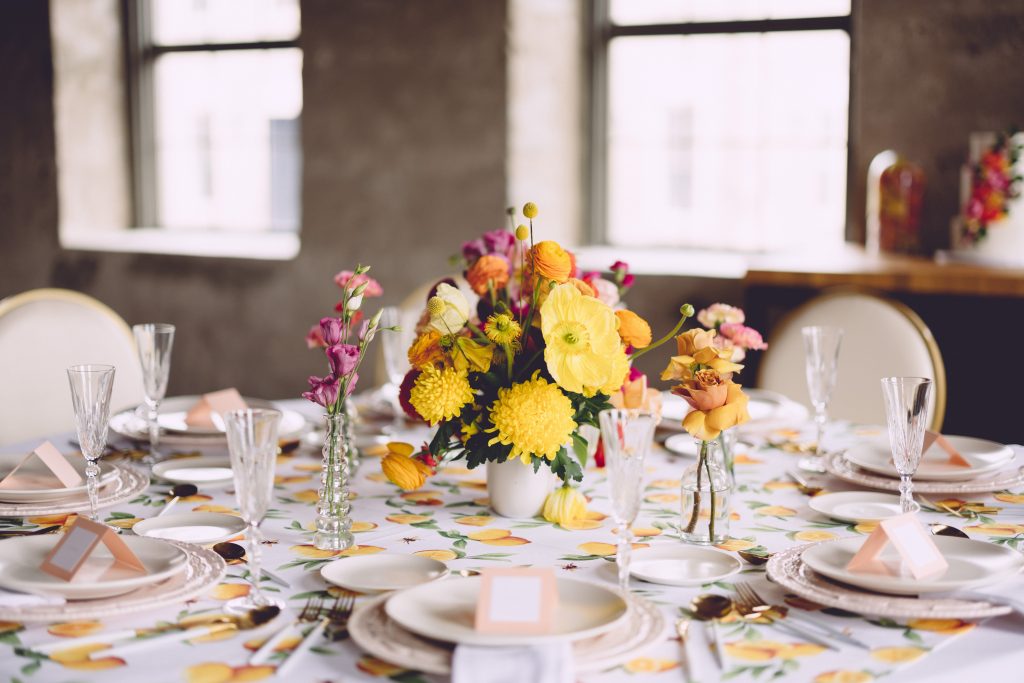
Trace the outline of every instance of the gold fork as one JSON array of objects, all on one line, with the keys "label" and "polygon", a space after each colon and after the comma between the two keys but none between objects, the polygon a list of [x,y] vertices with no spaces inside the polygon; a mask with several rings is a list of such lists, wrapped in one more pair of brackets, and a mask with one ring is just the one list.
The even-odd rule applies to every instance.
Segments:
[{"label": "gold fork", "polygon": [[253,666],[265,663],[273,653],[275,649],[286,636],[302,624],[315,622],[320,617],[323,607],[323,600],[318,596],[311,596],[307,600],[297,618],[292,622],[281,629],[267,640],[250,658],[249,664]]},{"label": "gold fork", "polygon": [[[761,618],[765,619],[773,627],[810,642],[832,650],[838,649],[831,643],[820,636],[802,627],[775,619],[771,613],[773,607],[759,599],[748,584],[738,581],[734,586],[737,592],[737,598],[734,602],[734,607],[741,617],[751,621]],[[778,609],[778,613],[782,614],[782,609]]]},{"label": "gold fork", "polygon": [[347,626],[349,618],[354,608],[355,596],[350,594],[337,598],[325,617],[329,620],[326,630],[326,637],[333,641],[342,640],[348,636],[348,630]]}]

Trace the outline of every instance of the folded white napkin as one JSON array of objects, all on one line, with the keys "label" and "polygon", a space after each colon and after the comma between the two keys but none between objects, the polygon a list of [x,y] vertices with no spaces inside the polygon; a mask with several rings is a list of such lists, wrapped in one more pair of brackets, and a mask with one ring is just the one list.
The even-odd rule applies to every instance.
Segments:
[{"label": "folded white napkin", "polygon": [[66,600],[62,596],[54,595],[40,595],[21,592],[0,588],[0,607],[8,607],[12,608],[38,606],[53,606],[66,604]]},{"label": "folded white napkin", "polygon": [[541,645],[504,647],[463,645],[456,646],[452,663],[452,683],[574,683],[574,665],[570,642],[562,642]]}]

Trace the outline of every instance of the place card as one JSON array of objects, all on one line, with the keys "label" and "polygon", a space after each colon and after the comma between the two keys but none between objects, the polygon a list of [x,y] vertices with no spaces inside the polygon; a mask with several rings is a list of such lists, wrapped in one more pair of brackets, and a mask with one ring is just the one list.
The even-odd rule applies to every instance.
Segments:
[{"label": "place card", "polygon": [[870,534],[861,547],[847,565],[846,569],[853,572],[899,575],[899,568],[893,569],[879,558],[890,542],[896,550],[903,564],[916,579],[922,579],[943,573],[949,567],[947,562],[938,548],[928,530],[921,522],[915,513],[906,513],[902,515],[881,521],[875,531]]},{"label": "place card", "polygon": [[41,570],[69,582],[75,575],[93,552],[98,544],[103,543],[112,555],[114,564],[133,569],[143,573],[147,573],[144,565],[114,529],[102,524],[80,516],[65,530],[62,538],[46,557],[40,566]]},{"label": "place card", "polygon": [[223,429],[223,421],[220,416],[227,412],[247,408],[247,404],[235,388],[230,388],[205,394],[195,406],[187,412],[185,419],[186,426],[210,429]]},{"label": "place card", "polygon": [[[0,488],[9,489],[41,489],[52,488],[58,485],[67,488],[79,485],[83,479],[75,468],[51,442],[47,441],[38,446],[0,481]],[[42,471],[37,467],[32,467],[39,461],[46,469]]]},{"label": "place card", "polygon": [[948,464],[963,467],[972,467],[971,463],[963,457],[951,442],[939,433],[929,430],[925,431],[922,453],[926,453],[930,447],[934,444],[938,445],[949,457]]},{"label": "place card", "polygon": [[481,571],[481,582],[476,611],[475,626],[477,631],[488,633],[515,634],[549,634],[553,624],[554,611],[557,604],[557,587],[554,572],[549,568],[516,568],[498,569],[492,568]]}]

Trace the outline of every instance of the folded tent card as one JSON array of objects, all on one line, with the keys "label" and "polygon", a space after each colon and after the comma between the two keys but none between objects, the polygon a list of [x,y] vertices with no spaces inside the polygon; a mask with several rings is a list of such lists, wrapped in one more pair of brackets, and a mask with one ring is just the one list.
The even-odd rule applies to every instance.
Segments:
[{"label": "folded tent card", "polygon": [[198,402],[186,413],[185,422],[189,427],[205,429],[216,429],[224,431],[223,414],[235,410],[244,409],[248,407],[236,388],[228,388],[220,391],[204,394]]},{"label": "folded tent card", "polygon": [[475,630],[485,633],[506,634],[546,634],[551,632],[558,598],[555,575],[550,568],[510,568],[506,569],[485,569],[481,573],[475,620]]},{"label": "folded tent card", "polygon": [[82,482],[82,476],[60,451],[51,442],[47,441],[37,447],[30,453],[0,481],[0,489],[35,489],[68,488],[76,486]]},{"label": "folded tent card", "polygon": [[42,571],[70,582],[87,562],[99,544],[103,544],[110,553],[112,561],[101,565],[98,570],[105,573],[112,568],[125,568],[137,573],[147,574],[145,566],[114,529],[100,523],[78,516],[65,531],[62,538],[44,559],[40,567]]},{"label": "folded tent card", "polygon": [[925,434],[922,453],[926,453],[933,444],[939,446],[949,457],[948,464],[961,467],[972,468],[972,463],[967,460],[955,447],[949,440],[939,433],[928,430]]},{"label": "folded tent card", "polygon": [[883,551],[891,544],[895,549],[902,563],[916,579],[935,577],[945,572],[948,567],[948,563],[937,546],[928,530],[921,522],[915,513],[908,513],[881,521],[847,565],[846,569],[852,572],[880,574],[898,576],[901,570],[900,565],[892,566],[881,558]]}]

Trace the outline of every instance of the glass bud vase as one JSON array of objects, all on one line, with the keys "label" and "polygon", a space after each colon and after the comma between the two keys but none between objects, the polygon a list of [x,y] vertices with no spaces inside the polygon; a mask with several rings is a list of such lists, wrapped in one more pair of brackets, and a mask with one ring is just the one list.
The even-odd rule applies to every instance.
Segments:
[{"label": "glass bud vase", "polygon": [[355,432],[355,425],[358,417],[356,407],[350,399],[346,399],[341,406],[344,413],[344,440],[347,457],[347,465],[349,478],[354,477],[361,463],[361,454],[356,445]]},{"label": "glass bud vase", "polygon": [[343,550],[348,548],[354,543],[351,528],[349,493],[348,489],[349,477],[348,453],[349,449],[348,426],[349,418],[343,409],[340,413],[325,415],[326,427],[325,441],[322,452],[323,458],[322,462],[321,485],[318,492],[316,531],[314,538],[315,547],[322,550]]},{"label": "glass bud vase", "polygon": [[684,542],[705,545],[721,544],[728,538],[729,526],[729,503],[734,483],[726,467],[721,441],[701,441],[698,461],[684,471],[681,480],[681,506],[680,535]]}]

